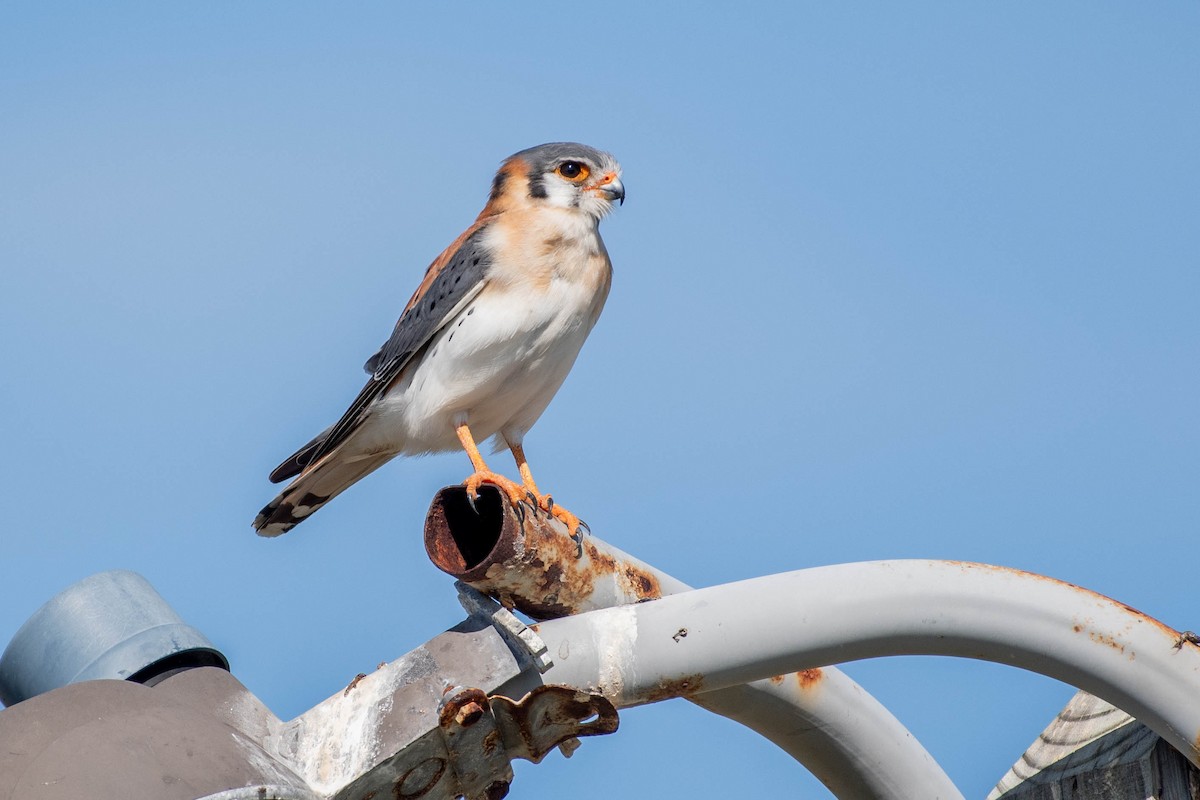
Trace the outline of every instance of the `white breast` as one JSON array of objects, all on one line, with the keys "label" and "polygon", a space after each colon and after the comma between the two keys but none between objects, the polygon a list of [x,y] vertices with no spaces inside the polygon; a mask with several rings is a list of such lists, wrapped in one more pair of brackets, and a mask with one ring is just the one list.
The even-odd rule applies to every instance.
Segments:
[{"label": "white breast", "polygon": [[423,355],[377,403],[361,433],[367,450],[394,449],[408,454],[457,449],[454,426],[466,420],[478,442],[499,433],[516,444],[537,420],[565,379],[606,300],[612,269],[594,224],[582,232],[557,226],[532,230],[518,219],[514,225],[496,227],[489,249],[498,256],[485,289],[439,332]]}]

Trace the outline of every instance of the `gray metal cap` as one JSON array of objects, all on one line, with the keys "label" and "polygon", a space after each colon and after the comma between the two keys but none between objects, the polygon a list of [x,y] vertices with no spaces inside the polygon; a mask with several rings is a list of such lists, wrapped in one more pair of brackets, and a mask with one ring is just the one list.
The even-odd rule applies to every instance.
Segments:
[{"label": "gray metal cap", "polygon": [[65,589],[40,608],[17,632],[0,658],[0,701],[7,706],[71,683],[97,679],[130,680],[151,685],[172,673],[198,666],[217,666],[228,670],[228,661],[203,634],[183,621],[143,576],[129,570],[113,570],[92,575]]}]

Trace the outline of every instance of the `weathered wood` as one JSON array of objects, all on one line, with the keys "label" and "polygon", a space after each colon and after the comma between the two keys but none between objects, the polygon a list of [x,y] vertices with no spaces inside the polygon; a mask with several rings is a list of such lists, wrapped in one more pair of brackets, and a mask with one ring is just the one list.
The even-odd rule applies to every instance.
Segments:
[{"label": "weathered wood", "polygon": [[1200,772],[1180,754],[1150,730],[1119,709],[1080,690],[988,795],[988,800],[1163,800],[1200,800]]}]

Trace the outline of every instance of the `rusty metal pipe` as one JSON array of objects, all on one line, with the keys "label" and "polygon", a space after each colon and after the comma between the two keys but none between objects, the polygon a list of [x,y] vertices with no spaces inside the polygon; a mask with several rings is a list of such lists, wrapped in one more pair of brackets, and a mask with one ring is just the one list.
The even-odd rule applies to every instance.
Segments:
[{"label": "rusty metal pipe", "polygon": [[[633,604],[691,590],[689,586],[591,535],[584,540],[582,555],[562,524],[542,513],[517,512],[499,490],[484,486],[473,510],[461,485],[443,488],[434,498],[425,525],[425,545],[432,562],[445,572],[533,618],[546,620],[609,607]],[[688,700],[757,731],[801,763],[842,800],[926,800],[932,796],[953,800],[963,796],[919,742],[886,708],[840,670],[826,667],[701,693]]]},{"label": "rusty metal pipe", "polygon": [[506,496],[493,487],[484,486],[473,510],[462,486],[445,487],[435,495],[425,522],[425,545],[430,558],[439,569],[539,621],[620,605],[626,605],[691,590],[686,584],[593,537],[585,537],[582,548],[568,536],[564,525],[542,511],[515,510]]}]

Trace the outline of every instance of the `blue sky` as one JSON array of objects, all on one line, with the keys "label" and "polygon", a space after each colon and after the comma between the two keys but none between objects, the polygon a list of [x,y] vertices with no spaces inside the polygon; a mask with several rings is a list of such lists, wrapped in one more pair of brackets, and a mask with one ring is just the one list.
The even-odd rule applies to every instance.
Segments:
[{"label": "blue sky", "polygon": [[[697,586],[805,567],[889,558],[955,558],[1030,569],[1113,596],[1178,628],[1197,627],[1191,570],[1200,511],[1200,147],[1196,3],[1005,3],[700,5],[392,4],[7,4],[0,17],[0,417],[4,442],[0,644],[52,593],[99,569],[136,569],[228,654],[239,678],[285,719],[306,710],[376,664],[408,651],[461,619],[450,581],[426,561],[419,527],[432,492],[468,474],[462,453],[390,463],[279,541],[254,537],[249,520],[274,493],[266,472],[342,412],[426,265],[480,210],[495,166],[509,153],[547,140],[579,140],[614,152],[623,162],[629,202],[602,226],[617,272],[607,308],[566,385],[525,444],[538,480],[604,539]],[[515,797],[568,788],[576,796],[736,796],[743,789],[818,798],[830,795],[790,759],[750,732],[678,701],[627,712],[619,734],[519,771]],[[850,664],[844,669],[897,713],[969,797],[982,797],[1069,698],[1071,687],[996,664],[914,657]]]}]

